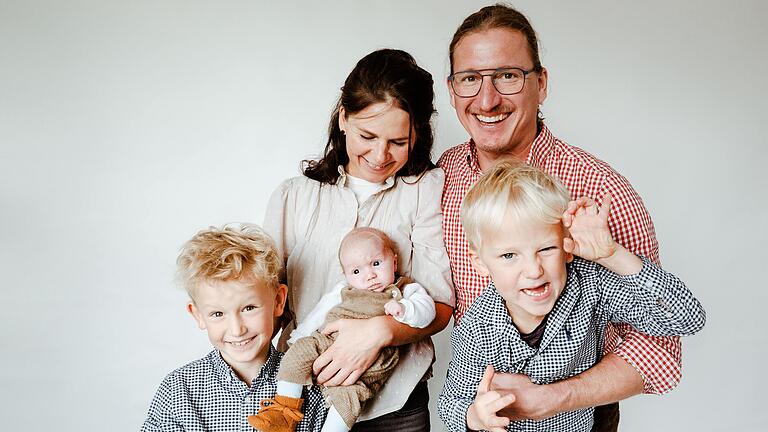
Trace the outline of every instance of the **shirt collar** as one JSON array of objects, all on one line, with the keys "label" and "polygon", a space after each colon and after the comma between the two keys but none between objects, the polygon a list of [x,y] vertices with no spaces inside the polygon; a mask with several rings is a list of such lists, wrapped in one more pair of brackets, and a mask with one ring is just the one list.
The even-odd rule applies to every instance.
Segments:
[{"label": "shirt collar", "polygon": [[[218,350],[214,350],[209,356],[216,372],[225,382],[234,383],[239,383],[240,381],[235,372],[231,367],[223,358]],[[276,377],[281,357],[281,355],[270,342],[268,358],[265,363],[261,368],[258,375],[254,379],[263,377],[268,378]],[[252,383],[248,383],[249,387]]]},{"label": "shirt collar", "polygon": [[492,281],[483,294],[490,296],[492,314],[486,322],[490,327],[499,328],[505,328],[505,333],[508,331],[517,331],[506,307],[503,299],[496,289]]},{"label": "shirt collar", "polygon": [[[529,150],[526,160],[526,164],[534,166],[540,166],[554,146],[555,140],[551,132],[546,125],[542,124],[542,129],[536,137]],[[482,174],[478,160],[476,146],[471,138],[467,143],[468,150],[466,156],[467,167],[473,172],[477,174]]]},{"label": "shirt collar", "polygon": [[[337,184],[343,187],[347,187],[348,175],[343,165],[338,165],[338,172],[340,176],[337,182]],[[394,185],[395,181],[395,176],[390,176],[384,181],[383,186],[381,190],[385,190],[390,188]]]}]

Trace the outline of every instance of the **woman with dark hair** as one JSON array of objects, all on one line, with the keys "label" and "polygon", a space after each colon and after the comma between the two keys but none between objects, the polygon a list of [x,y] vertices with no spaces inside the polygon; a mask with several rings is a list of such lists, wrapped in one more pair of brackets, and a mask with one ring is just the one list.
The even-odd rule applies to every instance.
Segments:
[{"label": "woman with dark hair", "polygon": [[436,318],[427,328],[417,329],[398,322],[390,316],[335,321],[321,330],[327,334],[338,332],[334,344],[316,360],[313,368],[318,383],[327,386],[352,385],[373,362],[383,347],[402,346],[400,360],[396,369],[376,398],[369,403],[353,431],[429,431],[428,395],[426,382],[434,356],[434,348],[429,337],[447,326],[453,310],[454,297],[449,264],[443,241],[440,201],[444,179],[443,172],[435,167],[430,158],[432,149],[433,81],[430,74],[418,66],[412,56],[401,50],[384,49],[370,53],[359,61],[346,80],[330,121],[328,141],[323,156],[317,160],[304,161],[303,176],[288,179],[279,186],[270,199],[264,226],[273,237],[284,257],[290,309],[293,317],[281,335],[281,349],[298,322],[302,322],[324,294],[344,278],[337,254],[342,237],[353,228],[370,226],[385,232],[396,245],[398,273],[420,283],[436,302]]}]

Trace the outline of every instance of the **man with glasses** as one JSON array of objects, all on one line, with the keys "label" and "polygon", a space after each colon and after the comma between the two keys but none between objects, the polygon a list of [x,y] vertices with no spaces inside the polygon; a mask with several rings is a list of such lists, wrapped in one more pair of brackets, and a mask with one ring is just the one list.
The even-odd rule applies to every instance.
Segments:
[{"label": "man with glasses", "polygon": [[[490,281],[477,273],[472,266],[468,252],[468,245],[460,223],[460,204],[469,189],[496,161],[505,158],[516,158],[541,169],[559,179],[569,190],[573,198],[588,196],[600,202],[607,193],[612,196],[612,211],[609,223],[614,238],[627,249],[659,263],[658,248],[652,221],[640,198],[626,179],[601,160],[554,137],[544,123],[538,108],[547,96],[547,71],[540,63],[536,34],[526,17],[511,7],[497,5],[485,7],[466,18],[454,35],[449,48],[451,72],[447,82],[453,106],[461,123],[470,135],[470,141],[445,151],[438,163],[447,173],[442,199],[445,238],[456,290],[455,320],[459,325],[461,317]],[[535,385],[524,375],[496,373],[493,383],[497,389],[513,391],[517,400],[498,414],[514,418],[542,419],[561,412],[605,404],[596,409],[594,431],[616,431],[619,418],[617,401],[641,393],[662,394],[677,386],[681,372],[679,338],[648,337],[624,325],[609,327],[606,334],[605,355],[597,365],[580,375],[547,385]]]}]

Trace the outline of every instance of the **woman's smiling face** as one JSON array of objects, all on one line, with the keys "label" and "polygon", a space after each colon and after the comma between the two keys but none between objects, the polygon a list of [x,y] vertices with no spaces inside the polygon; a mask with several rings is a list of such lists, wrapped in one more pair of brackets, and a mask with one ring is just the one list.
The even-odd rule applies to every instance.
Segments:
[{"label": "woman's smiling face", "polygon": [[411,131],[409,114],[391,103],[381,102],[369,106],[358,113],[347,115],[342,106],[339,115],[339,126],[346,136],[346,146],[349,162],[344,168],[349,175],[374,183],[380,183],[395,174],[406,164],[412,144],[415,139],[415,134]]}]

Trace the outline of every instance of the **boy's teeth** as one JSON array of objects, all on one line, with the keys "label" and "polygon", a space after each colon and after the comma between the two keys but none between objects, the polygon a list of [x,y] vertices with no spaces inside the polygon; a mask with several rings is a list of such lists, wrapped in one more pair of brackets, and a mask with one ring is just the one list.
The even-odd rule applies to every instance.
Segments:
[{"label": "boy's teeth", "polygon": [[523,289],[522,291],[527,295],[534,297],[539,297],[544,295],[547,293],[549,285],[547,284],[542,285],[542,286],[531,289]]}]

